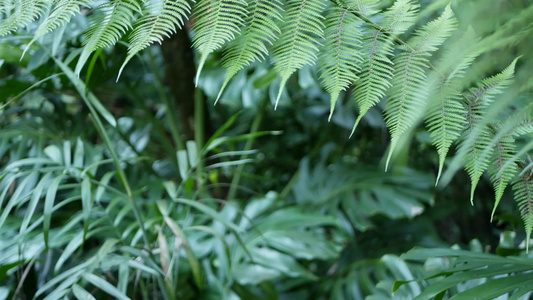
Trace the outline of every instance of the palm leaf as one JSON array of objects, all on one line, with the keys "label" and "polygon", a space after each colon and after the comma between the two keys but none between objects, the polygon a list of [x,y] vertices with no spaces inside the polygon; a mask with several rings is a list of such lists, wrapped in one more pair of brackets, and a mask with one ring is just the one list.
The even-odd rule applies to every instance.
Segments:
[{"label": "palm leaf", "polygon": [[353,135],[357,126],[367,111],[378,103],[384,96],[386,90],[391,86],[390,81],[393,76],[393,68],[391,59],[394,49],[394,35],[401,34],[413,24],[418,10],[418,5],[413,4],[412,1],[401,0],[395,2],[395,4],[384,13],[385,23],[382,28],[367,27],[363,34],[362,42],[363,64],[359,73],[360,81],[353,94],[353,97],[359,107],[359,113],[351,133]]},{"label": "palm leaf", "polygon": [[[182,27],[190,11],[190,6],[186,0],[150,0],[144,2],[143,12],[144,16],[137,20],[133,25],[133,31],[130,36],[130,45],[128,49],[128,55],[125,61],[119,71],[119,77],[125,66],[130,59],[139,52],[155,42],[162,43],[164,37],[168,37]],[[116,34],[117,29],[110,31]],[[126,6],[131,10],[132,6]],[[122,18],[128,18],[124,14]]]},{"label": "palm leaf", "polygon": [[84,47],[79,59],[75,70],[75,74],[79,75],[89,56],[95,51],[115,44],[126,32],[130,27],[135,13],[141,13],[141,8],[136,0],[116,0],[118,1],[105,2],[96,8],[90,18],[90,26],[86,33],[86,38],[83,43]]},{"label": "palm leaf", "polygon": [[278,0],[248,0],[248,13],[244,21],[245,25],[240,34],[236,39],[229,43],[228,47],[224,53],[222,60],[222,64],[226,69],[226,78],[221,88],[216,101],[218,101],[226,86],[236,73],[249,65],[256,60],[263,60],[269,53],[267,45],[272,43],[281,31],[275,22],[281,20],[281,2]]},{"label": "palm leaf", "polygon": [[340,92],[345,90],[358,78],[356,74],[360,69],[361,59],[360,51],[361,43],[359,27],[362,22],[352,13],[350,9],[343,9],[335,6],[329,13],[325,21],[325,32],[326,40],[320,50],[320,54],[317,66],[321,74],[320,78],[322,84],[331,97],[330,120],[333,113]]},{"label": "palm leaf", "polygon": [[391,135],[391,141],[390,148],[386,164],[387,169],[391,157],[400,138],[409,128],[413,126],[418,116],[425,106],[425,100],[427,93],[425,86],[425,69],[428,67],[430,52],[436,51],[438,46],[442,44],[446,38],[450,36],[455,27],[456,23],[453,13],[449,5],[439,18],[426,24],[421,30],[415,32],[415,36],[407,42],[407,46],[403,47],[404,52],[397,56],[393,61],[396,67],[389,98],[385,108],[385,120]]},{"label": "palm leaf", "polygon": [[193,47],[200,53],[200,57],[198,67],[196,79],[196,85],[198,82],[199,76],[201,72],[209,54],[235,38],[235,34],[239,31],[239,27],[245,23],[244,19],[247,14],[246,6],[249,4],[243,0],[230,1],[228,0],[201,0],[196,3],[194,14],[197,20],[194,24],[195,33],[193,39]]},{"label": "palm leaf", "polygon": [[317,59],[316,54],[319,44],[318,38],[323,38],[323,30],[322,17],[321,13],[324,8],[324,1],[320,0],[288,0],[287,7],[284,17],[284,22],[280,29],[282,33],[276,44],[273,54],[274,66],[281,78],[281,82],[276,100],[276,108],[286,83],[289,78],[296,70],[300,69],[305,65],[313,65]]}]

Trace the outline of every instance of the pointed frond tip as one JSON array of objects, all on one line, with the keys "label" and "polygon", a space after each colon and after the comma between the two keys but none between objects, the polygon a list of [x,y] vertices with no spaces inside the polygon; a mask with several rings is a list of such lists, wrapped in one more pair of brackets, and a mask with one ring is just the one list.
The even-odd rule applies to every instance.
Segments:
[{"label": "pointed frond tip", "polygon": [[148,1],[143,9],[143,16],[133,24],[133,30],[129,37],[130,43],[127,56],[119,71],[117,79],[119,78],[126,64],[139,52],[156,42],[161,44],[164,38],[170,36],[182,27],[190,12],[190,6],[186,0],[165,0],[161,3],[156,3]]}]

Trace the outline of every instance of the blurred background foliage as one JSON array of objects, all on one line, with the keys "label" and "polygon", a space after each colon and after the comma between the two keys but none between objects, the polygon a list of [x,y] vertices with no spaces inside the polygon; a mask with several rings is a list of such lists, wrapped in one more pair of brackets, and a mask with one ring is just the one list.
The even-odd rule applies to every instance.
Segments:
[{"label": "blurred background foliage", "polygon": [[[438,158],[425,131],[415,131],[411,143],[398,154],[393,171],[383,172],[383,159],[389,139],[379,107],[370,110],[352,138],[348,138],[356,117],[357,106],[344,95],[329,123],[329,96],[319,87],[316,68],[305,67],[289,80],[276,111],[272,107],[280,82],[267,63],[257,63],[235,76],[216,106],[212,106],[225,77],[218,51],[208,59],[196,90],[176,92],[175,82],[188,74],[178,74],[187,62],[174,56],[186,55],[168,48],[189,42],[175,36],[160,47],[149,48],[129,63],[118,82],[114,81],[128,49],[122,44],[96,52],[78,79],[72,72],[87,21],[83,13],[61,30],[33,45],[29,55],[20,58],[32,26],[0,40],[0,258],[0,299],[414,299],[496,299],[528,299],[533,289],[532,263],[525,252],[523,226],[509,191],[505,194],[492,223],[493,192],[488,176],[479,183],[473,207],[468,201],[470,189],[468,174],[459,171],[444,189],[434,187]],[[518,99],[509,110],[531,103],[533,23],[530,18],[533,7],[529,0],[451,1],[461,26],[471,25],[492,49],[481,57],[465,78],[464,86],[503,70],[517,55],[522,55],[512,88]],[[421,1],[420,25],[434,18],[447,1]],[[381,1],[382,7],[388,7],[393,1]]]}]

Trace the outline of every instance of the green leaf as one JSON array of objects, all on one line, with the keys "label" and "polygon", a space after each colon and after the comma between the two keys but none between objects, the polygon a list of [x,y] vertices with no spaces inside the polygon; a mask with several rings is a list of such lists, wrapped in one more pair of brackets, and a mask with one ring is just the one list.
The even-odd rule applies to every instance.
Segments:
[{"label": "green leaf", "polygon": [[84,273],[82,276],[83,278],[92,284],[96,287],[114,297],[117,299],[122,300],[130,300],[130,298],[108,282],[103,279],[102,278],[90,273]]},{"label": "green leaf", "polygon": [[90,293],[80,286],[76,284],[75,283],[72,287],[72,291],[75,297],[79,300],[96,300],[96,298],[90,294]]},{"label": "green leaf", "polygon": [[59,175],[51,181],[50,185],[48,188],[45,199],[43,213],[43,227],[44,241],[47,248],[49,240],[48,240],[51,222],[51,218],[53,210],[54,203],[57,196],[57,192],[59,185],[63,179],[65,175]]}]

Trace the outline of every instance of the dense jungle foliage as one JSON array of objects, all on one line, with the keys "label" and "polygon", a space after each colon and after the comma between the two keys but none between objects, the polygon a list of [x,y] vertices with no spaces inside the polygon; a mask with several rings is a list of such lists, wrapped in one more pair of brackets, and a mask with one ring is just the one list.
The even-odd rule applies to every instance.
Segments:
[{"label": "dense jungle foliage", "polygon": [[533,263],[528,244],[533,227],[533,72],[533,3],[528,0],[268,0],[5,0],[0,2],[0,299],[530,299],[533,295]]}]

